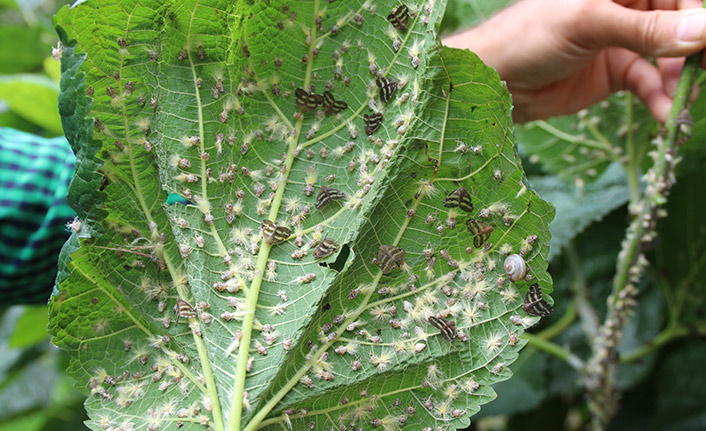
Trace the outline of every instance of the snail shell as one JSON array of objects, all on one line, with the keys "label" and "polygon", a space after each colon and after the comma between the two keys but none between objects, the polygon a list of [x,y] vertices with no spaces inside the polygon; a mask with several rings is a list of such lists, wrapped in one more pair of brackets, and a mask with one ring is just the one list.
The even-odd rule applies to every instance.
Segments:
[{"label": "snail shell", "polygon": [[514,282],[524,279],[527,273],[527,266],[525,261],[520,255],[516,254],[511,254],[505,259],[504,264],[504,270],[509,279]]}]

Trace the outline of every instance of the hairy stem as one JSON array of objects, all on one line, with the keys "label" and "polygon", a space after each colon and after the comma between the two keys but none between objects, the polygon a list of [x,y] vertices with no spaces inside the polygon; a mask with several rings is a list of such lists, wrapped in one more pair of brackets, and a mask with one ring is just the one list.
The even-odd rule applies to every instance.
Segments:
[{"label": "hairy stem", "polygon": [[619,399],[615,375],[618,362],[616,347],[622,339],[622,333],[636,304],[637,284],[648,262],[642,252],[642,246],[654,240],[656,219],[664,212],[660,209],[666,202],[666,197],[675,181],[673,171],[678,160],[677,153],[683,137],[688,137],[684,116],[688,116],[687,105],[699,66],[701,53],[697,53],[687,58],[676,92],[670,116],[665,125],[665,133],[655,139],[655,149],[650,153],[655,163],[646,174],[647,186],[636,204],[631,205],[632,221],[628,229],[618,257],[617,271],[609,298],[606,318],[593,342],[593,353],[588,363],[585,383],[589,404],[593,419],[592,428],[596,431],[604,430],[616,412]]}]

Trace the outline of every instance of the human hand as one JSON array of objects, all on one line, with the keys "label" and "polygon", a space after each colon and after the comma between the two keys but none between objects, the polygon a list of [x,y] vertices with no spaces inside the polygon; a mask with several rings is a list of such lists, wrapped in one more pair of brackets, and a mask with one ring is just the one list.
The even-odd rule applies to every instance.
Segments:
[{"label": "human hand", "polygon": [[[444,43],[451,47],[468,48],[496,70],[507,83],[515,105],[513,116],[516,121],[521,122],[574,113],[618,91],[626,89],[637,95],[659,122],[666,122],[685,56],[697,52],[706,46],[706,13],[699,0],[524,0],[508,8],[474,29],[445,38]],[[642,56],[657,58],[656,66]]]}]

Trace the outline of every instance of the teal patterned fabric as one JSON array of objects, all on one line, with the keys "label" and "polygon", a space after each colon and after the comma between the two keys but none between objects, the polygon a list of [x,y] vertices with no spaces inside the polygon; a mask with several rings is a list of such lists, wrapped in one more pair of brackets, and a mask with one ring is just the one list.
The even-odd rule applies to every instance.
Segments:
[{"label": "teal patterned fabric", "polygon": [[67,190],[75,170],[75,157],[65,137],[48,139],[7,128],[0,128],[0,300],[3,305],[45,302],[50,295],[57,269],[57,261],[59,250],[69,235],[66,224],[74,219],[75,214],[66,201]]}]

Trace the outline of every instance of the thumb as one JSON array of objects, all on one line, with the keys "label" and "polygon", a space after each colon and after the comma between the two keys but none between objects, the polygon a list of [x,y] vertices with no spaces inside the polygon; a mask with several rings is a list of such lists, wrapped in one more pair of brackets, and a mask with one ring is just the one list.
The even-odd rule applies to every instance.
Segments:
[{"label": "thumb", "polygon": [[650,11],[639,11],[624,7],[610,1],[592,2],[592,6],[580,19],[580,23],[574,27],[575,43],[595,49],[607,47],[622,47],[641,54],[656,57],[676,57],[688,55],[698,51],[706,46],[706,9],[688,9],[677,11],[658,10]]}]

